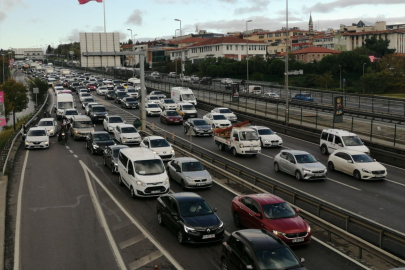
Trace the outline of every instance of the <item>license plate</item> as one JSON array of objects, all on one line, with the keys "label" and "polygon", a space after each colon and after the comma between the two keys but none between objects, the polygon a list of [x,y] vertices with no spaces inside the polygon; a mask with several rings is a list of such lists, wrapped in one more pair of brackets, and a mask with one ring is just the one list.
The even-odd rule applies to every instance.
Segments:
[{"label": "license plate", "polygon": [[175,120],[175,122],[179,122],[179,120]]},{"label": "license plate", "polygon": [[151,191],[152,194],[160,193],[160,191],[158,190],[156,191]]},{"label": "license plate", "polygon": [[315,174],[315,176],[322,176],[322,174]]},{"label": "license plate", "polygon": [[204,183],[197,183],[197,186],[203,186],[207,184]]},{"label": "license plate", "polygon": [[203,235],[202,239],[206,239],[215,238],[215,234],[211,234],[207,235]]},{"label": "license plate", "polygon": [[376,175],[374,176],[376,177],[383,177],[383,175],[378,175],[380,174]]},{"label": "license plate", "polygon": [[293,239],[292,241],[293,243],[304,242],[304,238],[296,238],[298,239]]},{"label": "license plate", "polygon": [[272,145],[278,145],[278,143],[274,142],[273,141]]}]

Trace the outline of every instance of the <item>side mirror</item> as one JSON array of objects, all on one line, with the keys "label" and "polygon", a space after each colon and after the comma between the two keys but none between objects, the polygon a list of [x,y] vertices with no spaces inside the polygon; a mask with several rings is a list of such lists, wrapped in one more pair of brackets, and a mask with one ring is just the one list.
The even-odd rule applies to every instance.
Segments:
[{"label": "side mirror", "polygon": [[296,207],[295,212],[298,213],[299,211],[298,207],[297,209]]},{"label": "side mirror", "polygon": [[217,208],[213,208],[213,212],[217,212]]},{"label": "side mirror", "polygon": [[125,119],[123,122],[124,123],[126,123]]},{"label": "side mirror", "polygon": [[338,143],[338,146],[343,147],[342,144],[343,143]]},{"label": "side mirror", "polygon": [[255,217],[260,218],[262,218],[262,214],[260,213],[255,213]]},{"label": "side mirror", "polygon": [[306,259],[302,258],[300,260],[301,263],[304,263],[306,261],[304,260]]}]

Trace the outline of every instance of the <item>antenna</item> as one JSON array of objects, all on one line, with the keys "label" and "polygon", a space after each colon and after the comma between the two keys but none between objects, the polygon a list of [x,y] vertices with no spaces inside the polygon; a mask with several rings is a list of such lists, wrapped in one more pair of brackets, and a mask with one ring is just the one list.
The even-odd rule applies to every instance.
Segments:
[{"label": "antenna", "polygon": [[196,25],[196,29],[195,33],[198,34],[198,25]]}]

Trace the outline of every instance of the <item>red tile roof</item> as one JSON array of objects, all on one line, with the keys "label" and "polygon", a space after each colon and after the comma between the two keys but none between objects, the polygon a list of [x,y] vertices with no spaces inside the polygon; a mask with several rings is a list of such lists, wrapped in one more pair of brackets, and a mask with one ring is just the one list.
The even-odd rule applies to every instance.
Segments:
[{"label": "red tile roof", "polygon": [[294,54],[298,54],[315,53],[326,53],[337,54],[341,53],[341,51],[333,50],[321,47],[310,47],[300,50],[291,52]]}]

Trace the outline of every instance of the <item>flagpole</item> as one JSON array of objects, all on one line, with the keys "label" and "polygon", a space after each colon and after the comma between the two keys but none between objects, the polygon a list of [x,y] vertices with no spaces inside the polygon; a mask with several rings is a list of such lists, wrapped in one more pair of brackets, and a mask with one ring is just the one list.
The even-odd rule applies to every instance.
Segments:
[{"label": "flagpole", "polygon": [[104,14],[104,33],[106,33],[106,26],[105,11],[105,1],[107,0],[103,0],[103,4]]}]

